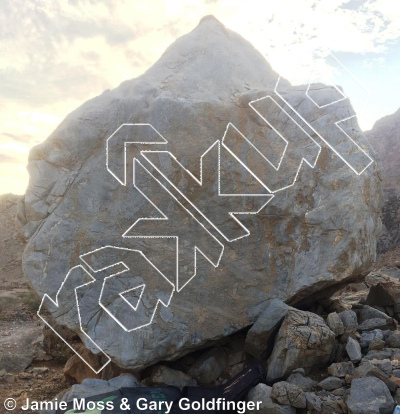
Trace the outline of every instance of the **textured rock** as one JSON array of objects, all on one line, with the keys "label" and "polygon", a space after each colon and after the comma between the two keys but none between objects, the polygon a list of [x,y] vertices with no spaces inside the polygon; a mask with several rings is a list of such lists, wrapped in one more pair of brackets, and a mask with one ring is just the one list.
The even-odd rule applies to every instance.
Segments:
[{"label": "textured rock", "polygon": [[317,382],[308,377],[307,377],[300,373],[292,373],[286,380],[288,383],[296,385],[304,391],[310,391],[314,388],[317,383]]},{"label": "textured rock", "polygon": [[[87,102],[68,116],[46,141],[32,150],[29,159],[30,184],[20,207],[19,223],[21,232],[28,241],[23,260],[24,270],[36,291],[54,298],[70,269],[82,263],[78,256],[109,245],[140,250],[175,284],[175,240],[122,238],[123,234],[141,217],[159,217],[159,213],[132,184],[132,158],[136,156],[145,162],[138,149],[168,149],[184,167],[198,176],[200,158],[217,140],[221,140],[230,121],[274,162],[279,160],[283,151],[282,141],[248,105],[250,101],[273,94],[278,76],[260,54],[247,41],[224,27],[215,18],[207,17],[194,31],[176,41],[145,74]],[[303,163],[295,185],[277,194],[263,212],[240,219],[249,227],[250,235],[231,243],[227,242],[219,266],[215,268],[199,254],[196,277],[180,292],[175,292],[169,307],[159,306],[151,325],[143,329],[126,331],[106,312],[101,311],[98,301],[106,270],[94,273],[96,281],[82,290],[79,298],[83,329],[120,366],[137,370],[163,360],[174,359],[252,324],[265,308],[266,302],[276,297],[288,303],[295,303],[321,291],[367,274],[374,262],[381,204],[378,164],[374,163],[358,176],[312,131],[322,148],[314,170]],[[284,135],[296,136],[285,154],[285,174],[278,173],[256,151],[232,149],[245,158],[249,167],[271,187],[290,184],[303,156],[313,162],[319,149],[309,138],[293,133],[294,124],[288,121],[284,112],[270,100],[264,100],[262,111],[268,112],[268,121]],[[318,129],[332,145],[344,151],[347,157],[358,157],[361,153],[334,123],[354,113],[348,100],[320,109],[306,95],[307,85],[293,88],[283,80],[282,96]],[[168,145],[129,146],[127,186],[122,185],[106,170],[106,140],[124,123],[151,123],[168,141]],[[176,207],[176,202],[163,191],[151,192],[152,202],[158,206],[162,203],[168,214],[177,214],[166,234],[175,235],[185,230],[183,243],[187,248],[179,258],[188,266],[179,275],[193,276],[193,241],[200,242],[203,230],[186,226],[188,215]],[[262,185],[223,148],[222,153],[229,163],[222,163],[221,186],[225,191],[266,193]],[[50,309],[58,323],[78,333],[89,349],[99,352],[79,327],[72,285],[57,309]],[[199,196],[191,178],[183,171],[177,175],[183,192],[205,208],[215,205],[213,200]],[[374,154],[354,119],[346,123],[354,140],[374,158]],[[311,87],[310,93],[324,100],[334,98],[334,88],[318,84]],[[159,220],[140,222],[147,229],[145,234],[165,235]],[[216,223],[232,223],[228,230],[243,231],[239,225],[219,212]],[[174,172],[172,165],[155,156],[154,163],[161,164],[167,175]],[[234,145],[242,139],[230,128]],[[101,260],[115,260],[109,249]],[[203,242],[214,256],[217,250],[210,243]],[[147,189],[154,182],[149,178],[141,190]],[[146,136],[132,136],[131,140],[146,140]],[[137,274],[148,274],[141,264]],[[250,201],[244,207],[249,210],[254,207]],[[221,204],[228,213],[231,204]],[[203,188],[210,188],[211,182],[206,180]],[[123,156],[116,167],[123,167]],[[138,167],[143,173],[142,181],[149,177]]]},{"label": "textured rock", "polygon": [[341,319],[337,313],[335,312],[334,312],[329,314],[326,320],[326,322],[330,329],[334,332],[336,336],[344,334],[345,328]]},{"label": "textured rock", "polygon": [[292,406],[296,408],[306,408],[306,398],[305,394],[302,389],[292,384],[282,381],[274,384],[271,393],[271,397],[281,404],[288,405]]},{"label": "textured rock", "polygon": [[274,299],[264,312],[259,317],[249,331],[246,337],[245,350],[251,355],[260,360],[267,358],[272,351],[272,344],[274,336],[277,332],[287,312],[291,308],[283,302],[277,299]]},{"label": "textured rock", "polygon": [[391,348],[400,348],[400,332],[398,331],[393,331],[395,332],[391,332],[387,338],[385,340],[386,345]]},{"label": "textured rock", "polygon": [[195,362],[188,371],[188,374],[193,378],[201,385],[205,385],[210,384],[220,376],[223,371],[227,368],[228,360],[227,355],[225,350],[221,348],[212,348],[198,359]]},{"label": "textured rock", "polygon": [[320,382],[318,384],[319,387],[325,390],[330,391],[340,388],[343,384],[343,382],[340,378],[331,376],[326,378]]},{"label": "textured rock", "polygon": [[272,387],[270,387],[265,384],[260,384],[250,390],[247,396],[247,401],[251,401],[256,403],[261,401],[260,410],[249,410],[248,413],[271,414],[296,414],[296,409],[288,405],[282,405],[277,403],[272,400],[271,395]]},{"label": "textured rock", "polygon": [[388,319],[377,318],[374,318],[366,320],[357,326],[360,331],[366,331],[378,329],[384,330],[389,329],[395,329],[397,325],[392,318]]},{"label": "textured rock", "polygon": [[356,331],[358,326],[357,315],[353,310],[346,310],[339,313],[339,316],[345,328],[345,332],[347,333],[351,333]]},{"label": "textured rock", "polygon": [[382,173],[384,188],[384,193],[385,203],[382,212],[382,219],[383,225],[377,247],[379,253],[383,253],[400,244],[400,222],[399,218],[400,204],[400,189],[399,178],[400,163],[398,155],[400,151],[400,109],[393,114],[386,116],[377,121],[371,130],[366,132],[367,137],[381,159],[383,169]]},{"label": "textured rock", "polygon": [[350,414],[392,414],[394,405],[393,399],[386,385],[380,380],[377,378],[369,377],[365,378],[355,379],[352,381],[350,394],[347,400],[347,404]]},{"label": "textured rock", "polygon": [[306,404],[307,410],[312,412],[312,410],[319,412],[321,411],[322,405],[320,398],[314,393],[310,392],[305,392],[306,400]]},{"label": "textured rock", "polygon": [[350,361],[346,362],[334,363],[328,367],[328,372],[331,376],[336,377],[344,378],[346,375],[350,375],[353,374],[354,370],[354,364]]},{"label": "textured rock", "polygon": [[390,391],[393,392],[397,389],[397,385],[386,373],[376,366],[369,361],[365,361],[357,368],[355,370],[353,374],[353,378],[375,377],[383,381]]},{"label": "textured rock", "polygon": [[361,348],[365,348],[369,347],[370,344],[374,338],[378,339],[383,340],[383,334],[381,330],[380,329],[376,329],[376,330],[362,332],[360,342]]},{"label": "textured rock", "polygon": [[307,371],[317,364],[323,364],[328,362],[330,356],[335,342],[335,335],[328,327],[323,319],[317,315],[308,312],[296,310],[289,310],[277,335],[273,351],[268,361],[267,381],[272,381],[286,377],[290,373],[296,368],[301,367]]},{"label": "textured rock", "polygon": [[350,337],[349,337],[346,344],[346,351],[351,361],[351,362],[356,363],[360,361],[362,357],[361,349],[360,345],[358,341]]},{"label": "textured rock", "polygon": [[177,387],[181,389],[185,386],[196,386],[197,382],[188,375],[184,373],[170,368],[162,365],[158,365],[152,370],[151,379],[152,384],[156,386],[173,386]]}]

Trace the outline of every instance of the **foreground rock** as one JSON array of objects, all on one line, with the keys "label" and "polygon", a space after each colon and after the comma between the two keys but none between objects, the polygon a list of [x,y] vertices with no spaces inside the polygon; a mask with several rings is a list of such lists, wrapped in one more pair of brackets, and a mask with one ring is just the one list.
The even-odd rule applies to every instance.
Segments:
[{"label": "foreground rock", "polygon": [[393,414],[394,401],[386,385],[379,379],[372,377],[366,377],[368,378],[354,379],[352,382],[350,394],[347,403],[350,414]]},{"label": "foreground rock", "polygon": [[305,312],[293,309],[288,311],[280,329],[278,333],[272,353],[268,361],[268,366],[267,381],[271,382],[278,379],[286,377],[295,369],[299,367],[309,370],[314,366],[318,364],[324,364],[328,362],[335,342],[335,335],[329,328],[321,317],[310,312]]},{"label": "foreground rock", "polygon": [[[123,234],[140,218],[159,216],[154,204],[175,216],[170,228],[160,230],[160,220],[141,222],[146,231],[132,230],[135,236],[160,235],[181,236],[180,277],[186,282],[194,273],[194,244],[199,245],[217,263],[220,247],[200,226],[188,227],[188,216],[164,190],[150,193],[152,204],[132,185],[132,159],[135,155],[156,175],[156,171],[138,152],[142,149],[168,150],[193,174],[198,175],[200,157],[218,140],[222,140],[229,121],[245,134],[274,162],[279,161],[284,149],[282,141],[249,106],[250,101],[273,94],[278,76],[260,54],[244,39],[224,27],[214,17],[208,17],[192,32],[176,41],[145,74],[87,102],[68,116],[47,140],[32,150],[29,159],[30,184],[20,208],[19,222],[21,232],[28,241],[23,260],[24,269],[37,292],[54,298],[70,269],[82,263],[78,256],[108,245],[141,250],[172,283],[176,283],[174,239],[121,238]],[[367,274],[375,258],[376,239],[379,228],[380,183],[375,162],[358,176],[318,137],[318,145],[307,136],[293,133],[293,125],[279,106],[267,98],[258,108],[282,135],[292,139],[285,156],[284,174],[279,173],[253,149],[241,150],[241,135],[230,128],[228,137],[233,152],[243,156],[251,170],[272,189],[290,187],[276,194],[263,212],[242,218],[251,234],[232,243],[227,242],[219,266],[215,268],[198,253],[196,277],[181,291],[175,293],[168,308],[160,305],[149,327],[137,330],[123,329],[108,313],[101,310],[98,299],[107,270],[95,272],[93,284],[79,290],[80,312],[83,316],[82,328],[119,366],[137,370],[162,360],[171,360],[251,325],[274,297],[293,304],[325,289]],[[363,155],[334,123],[354,113],[348,100],[321,109],[306,97],[307,86],[292,88],[284,79],[280,84],[286,99],[325,134],[331,145],[344,150],[349,160]],[[151,123],[168,141],[168,145],[129,146],[127,186],[122,185],[106,168],[106,140],[124,123]],[[221,185],[224,191],[266,194],[265,188],[223,147],[221,151],[222,162]],[[87,347],[94,352],[100,352],[80,329],[74,291],[78,284],[66,285],[58,308],[51,309],[56,321],[78,333]],[[210,214],[209,206],[216,206],[212,191],[201,197],[194,181],[182,170],[175,170],[169,161],[149,155],[154,165],[161,165],[169,177],[177,177],[183,193]],[[215,221],[229,234],[243,234],[243,230],[229,215],[231,204],[223,198]],[[328,327],[321,347],[311,338],[307,366],[313,363],[313,354],[326,356],[329,346]],[[335,88],[314,84],[310,90],[315,99],[336,101]],[[347,127],[360,146],[374,158],[374,154],[354,119]],[[108,306],[118,306],[119,293],[131,289],[129,285],[116,292]],[[239,208],[254,211],[260,202],[248,200]],[[123,141],[115,166],[119,171],[123,168]],[[115,263],[116,257],[107,253],[100,258],[105,264]],[[202,189],[214,189],[213,177],[206,177]],[[125,139],[141,142],[152,137],[138,134]],[[149,188],[152,179],[141,169],[145,184],[142,189]],[[139,265],[137,275],[147,274],[144,263]],[[281,367],[273,376],[287,374],[287,367]],[[302,166],[295,185],[291,186],[301,162]],[[81,286],[86,280],[82,272],[78,278]],[[301,363],[296,358],[289,365]]]}]

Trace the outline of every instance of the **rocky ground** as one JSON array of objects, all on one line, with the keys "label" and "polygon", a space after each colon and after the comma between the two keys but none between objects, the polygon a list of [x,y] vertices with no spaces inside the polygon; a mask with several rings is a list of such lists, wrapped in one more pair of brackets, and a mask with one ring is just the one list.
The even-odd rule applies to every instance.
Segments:
[{"label": "rocky ground", "polygon": [[[347,285],[330,298],[301,309],[291,307],[278,300],[272,301],[253,326],[229,337],[209,348],[191,353],[175,361],[162,362],[137,372],[124,371],[112,363],[98,376],[88,369],[50,330],[43,327],[36,316],[39,301],[23,277],[20,263],[23,244],[15,236],[12,218],[16,213],[17,196],[7,195],[0,198],[0,216],[2,220],[0,270],[1,285],[0,296],[0,401],[12,396],[20,405],[27,397],[41,401],[57,397],[64,400],[107,392],[125,386],[156,386],[173,385],[181,388],[186,385],[215,386],[222,384],[242,370],[251,360],[261,360],[267,374],[265,381],[250,390],[246,399],[263,401],[261,413],[370,413],[389,414],[400,401],[400,332],[398,325],[400,315],[400,250],[393,250],[379,257],[373,272],[368,275],[364,282]],[[76,337],[70,337],[77,349],[95,362],[97,357],[90,354]]]}]

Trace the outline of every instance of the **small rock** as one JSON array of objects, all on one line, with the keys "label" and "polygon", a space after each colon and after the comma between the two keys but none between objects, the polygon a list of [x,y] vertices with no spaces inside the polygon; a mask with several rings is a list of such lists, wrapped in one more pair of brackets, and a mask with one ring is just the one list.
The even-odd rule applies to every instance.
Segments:
[{"label": "small rock", "polygon": [[350,393],[347,402],[348,409],[353,414],[392,414],[394,406],[394,401],[387,387],[380,379],[372,377],[368,377],[366,378],[359,378],[352,381]]},{"label": "small rock", "polygon": [[317,384],[317,382],[308,377],[306,377],[300,373],[292,373],[286,380],[288,383],[296,385],[304,391],[311,391]]},{"label": "small rock", "polygon": [[233,366],[241,363],[245,361],[246,359],[246,354],[243,350],[239,350],[237,351],[230,351],[228,354],[228,362],[229,366]]},{"label": "small rock", "polygon": [[346,362],[334,363],[328,367],[328,372],[331,376],[336,377],[344,378],[345,376],[349,374],[349,375],[353,374],[355,367],[354,369],[354,364],[350,361]]},{"label": "small rock", "polygon": [[271,397],[280,403],[280,404],[289,405],[296,408],[306,408],[306,398],[305,394],[302,389],[292,384],[283,381],[274,384],[271,393]]},{"label": "small rock", "polygon": [[376,330],[362,332],[361,337],[360,344],[362,348],[366,348],[369,347],[370,343],[376,338],[383,340],[383,334],[381,330],[380,329],[376,329]]},{"label": "small rock", "polygon": [[11,384],[15,382],[16,380],[16,376],[10,373],[6,373],[6,374],[2,379],[3,382],[7,384]]},{"label": "small rock", "polygon": [[22,372],[18,374],[18,376],[21,380],[22,379],[26,380],[31,379],[33,378],[33,374],[26,372]]},{"label": "small rock", "polygon": [[387,338],[385,338],[385,342],[388,347],[393,348],[400,348],[400,332],[398,331],[393,331],[392,333],[391,331]]},{"label": "small rock", "polygon": [[310,392],[305,392],[306,402],[306,407],[308,411],[310,411],[314,410],[318,412],[320,412],[322,407],[322,403],[320,398],[314,393]]},{"label": "small rock", "polygon": [[382,350],[385,346],[385,341],[381,339],[377,338],[374,338],[370,343],[368,349],[368,351],[375,350]]},{"label": "small rock", "polygon": [[351,333],[356,331],[358,325],[357,320],[357,316],[355,312],[351,310],[346,310],[344,311],[343,311],[338,314],[344,326],[346,334],[347,333]]},{"label": "small rock", "polygon": [[0,379],[2,379],[7,373],[8,372],[4,369],[0,369]]},{"label": "small rock", "polygon": [[33,368],[32,368],[31,372],[35,375],[42,375],[50,370],[48,369],[50,368],[44,367],[35,367]]},{"label": "small rock", "polygon": [[296,414],[296,409],[288,405],[282,405],[277,403],[273,401],[271,397],[272,387],[270,387],[265,384],[259,384],[250,390],[247,396],[247,402],[251,401],[256,403],[261,401],[260,410],[248,410],[247,413],[264,414]]},{"label": "small rock", "polygon": [[170,368],[162,365],[158,365],[153,368],[151,376],[151,381],[153,385],[160,386],[175,386],[181,389],[185,386],[196,386],[197,382],[188,375],[184,373]]},{"label": "small rock", "polygon": [[368,352],[366,356],[364,358],[368,360],[376,359],[379,360],[387,359],[391,359],[393,355],[393,350],[389,348],[384,348],[383,350],[377,351],[373,350]]},{"label": "small rock", "polygon": [[200,385],[205,385],[213,383],[222,373],[226,369],[228,362],[226,351],[223,348],[212,348],[200,357],[192,366],[187,373],[190,377],[195,379]]},{"label": "small rock", "polygon": [[392,365],[390,360],[388,359],[380,360],[372,359],[371,362],[372,364],[384,372],[389,376],[391,376],[392,372]]},{"label": "small rock", "polygon": [[329,314],[326,320],[326,322],[330,329],[334,332],[336,336],[341,335],[345,332],[345,328],[343,323],[339,315],[335,312]]},{"label": "small rock", "polygon": [[367,360],[361,364],[358,368],[356,368],[353,375],[353,379],[356,378],[375,377],[379,379],[384,382],[391,392],[393,392],[397,389],[397,385],[387,374]]},{"label": "small rock", "polygon": [[394,329],[397,327],[396,326],[393,319],[390,321],[386,319],[378,318],[373,318],[365,321],[358,325],[358,329],[361,331],[368,331],[378,329],[384,330],[387,329]]},{"label": "small rock", "polygon": [[269,357],[269,356],[272,351],[272,345],[271,341],[277,332],[287,312],[291,307],[287,305],[283,302],[275,298],[258,318],[247,334],[245,344],[245,351],[256,358],[261,360]]},{"label": "small rock", "polygon": [[319,387],[325,390],[330,391],[340,388],[343,384],[343,382],[340,378],[331,376],[326,378],[320,382],[318,384]]},{"label": "small rock", "polygon": [[346,351],[351,361],[351,362],[356,363],[360,361],[362,357],[361,348],[359,342],[354,339],[350,336],[347,341],[346,347]]}]

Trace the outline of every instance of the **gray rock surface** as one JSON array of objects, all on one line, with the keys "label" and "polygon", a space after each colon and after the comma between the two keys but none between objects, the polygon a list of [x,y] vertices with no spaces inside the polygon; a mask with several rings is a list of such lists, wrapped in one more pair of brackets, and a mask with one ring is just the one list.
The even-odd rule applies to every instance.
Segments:
[{"label": "gray rock surface", "polygon": [[159,386],[173,386],[177,387],[181,389],[185,386],[197,386],[197,382],[188,375],[184,373],[170,368],[162,365],[158,365],[152,369],[151,379],[152,385]]},{"label": "gray rock surface", "polygon": [[394,401],[388,389],[384,383],[377,378],[369,377],[365,378],[355,379],[352,381],[350,394],[347,400],[347,405],[349,410],[349,414],[392,414],[394,406]]},{"label": "gray rock surface", "polygon": [[260,360],[267,358],[272,350],[272,344],[274,336],[277,332],[287,312],[291,307],[278,299],[274,299],[264,312],[260,315],[246,336],[245,349],[249,354]]},{"label": "gray rock surface", "polygon": [[227,355],[225,350],[221,348],[212,348],[195,361],[188,371],[188,374],[193,378],[201,385],[207,385],[213,383],[221,374],[227,367],[228,361]]},{"label": "gray rock surface", "polygon": [[358,341],[351,337],[349,337],[346,344],[346,351],[351,361],[351,362],[356,363],[360,361],[362,357],[362,354],[360,345]]},{"label": "gray rock surface", "polygon": [[383,340],[383,334],[381,330],[379,329],[374,329],[376,330],[362,332],[360,342],[361,348],[365,348],[369,347],[370,344],[374,338],[379,338],[377,339]]},{"label": "gray rock surface", "polygon": [[292,373],[286,380],[288,383],[296,385],[304,391],[310,391],[314,388],[317,383],[317,382],[308,377],[307,377],[300,373]]},{"label": "gray rock surface", "polygon": [[383,169],[382,173],[384,189],[384,195],[385,203],[382,212],[382,220],[383,224],[377,247],[379,253],[383,253],[395,247],[400,245],[400,221],[399,217],[400,201],[400,188],[399,177],[400,163],[398,155],[400,150],[400,108],[395,113],[384,117],[374,123],[372,130],[366,132],[367,137],[381,159]]},{"label": "gray rock surface", "polygon": [[320,382],[318,384],[319,387],[325,390],[330,391],[340,388],[343,384],[343,382],[340,378],[331,376],[326,378]]},{"label": "gray rock surface", "polygon": [[[141,217],[159,217],[157,210],[132,184],[132,158],[136,156],[146,163],[139,149],[169,150],[185,168],[198,175],[201,155],[217,140],[221,140],[230,121],[274,162],[279,161],[283,151],[282,141],[248,105],[250,101],[273,94],[278,76],[259,52],[240,36],[224,27],[215,18],[209,17],[202,20],[196,29],[176,41],[146,73],[90,100],[67,116],[49,138],[30,152],[28,168],[30,183],[19,211],[20,232],[28,241],[23,258],[24,271],[39,295],[47,294],[54,299],[70,269],[82,263],[78,256],[108,245],[140,250],[175,284],[175,241],[170,239],[121,238],[123,234]],[[231,127],[229,135],[234,153],[244,158],[252,171],[272,188],[291,184],[301,160],[316,161],[314,170],[304,163],[294,185],[277,193],[262,213],[240,218],[250,231],[250,235],[231,243],[227,242],[219,266],[215,268],[199,254],[196,276],[181,292],[175,292],[169,307],[159,306],[150,327],[127,332],[106,312],[101,311],[98,301],[103,281],[109,274],[104,269],[94,273],[95,281],[80,291],[80,312],[83,316],[82,329],[121,367],[140,369],[162,360],[174,359],[254,323],[273,297],[293,304],[325,289],[368,274],[375,259],[381,201],[378,164],[374,163],[358,176],[314,132],[309,131],[323,148],[317,160],[318,145],[299,134],[293,134],[294,123],[288,122],[284,112],[270,100],[263,100],[259,109],[284,136],[295,136],[286,153],[280,174],[255,151],[237,149],[241,139]],[[361,153],[334,123],[354,113],[348,99],[321,109],[305,96],[307,85],[293,88],[282,80],[282,96],[319,130],[329,144],[356,161]],[[127,186],[122,185],[106,169],[106,140],[124,123],[151,123],[168,141],[168,145],[128,146]],[[179,278],[188,279],[193,273],[193,243],[203,243],[213,257],[218,250],[201,228],[186,226],[188,215],[176,207],[176,202],[163,191],[151,192],[152,202],[174,216],[167,234],[178,235],[184,230]],[[225,191],[265,193],[265,188],[226,151],[221,151],[228,163],[222,163],[221,185]],[[94,352],[99,351],[79,328],[74,292],[75,284],[64,286],[58,309],[50,309],[58,324],[66,326],[79,334],[86,346]],[[176,175],[184,193],[206,209],[210,206],[211,195],[200,197],[192,180],[183,171]],[[224,199],[215,221],[234,233],[244,230],[226,214],[231,206]],[[375,159],[375,155],[354,119],[347,123],[353,139]],[[135,235],[165,235],[158,220],[142,223]],[[310,92],[316,98],[333,100],[333,88],[318,84],[311,87]],[[156,155],[152,160],[167,174],[174,174],[173,166]],[[143,176],[135,175],[146,191],[153,182],[140,167]],[[109,249],[102,258],[103,262],[115,260]],[[124,167],[122,155],[115,166],[119,171]],[[253,203],[246,200],[245,211],[254,209]],[[130,140],[146,140],[151,136],[134,136]],[[117,306],[120,290],[109,306]],[[215,188],[207,178],[203,188]],[[147,274],[142,265],[137,274]]]},{"label": "gray rock surface", "polygon": [[277,335],[272,354],[268,360],[267,377],[267,381],[272,381],[287,377],[295,368],[302,367],[307,371],[317,364],[323,364],[328,362],[330,356],[335,342],[335,334],[328,327],[322,318],[310,312],[295,310],[289,310],[286,315],[281,327]]},{"label": "gray rock surface", "polygon": [[354,369],[354,364],[350,361],[346,362],[342,362],[336,363],[331,364],[328,368],[328,372],[331,376],[336,377],[344,378],[346,375],[350,375],[353,374],[355,367]]},{"label": "gray rock surface", "polygon": [[339,315],[335,312],[329,314],[326,320],[326,322],[330,329],[334,332],[336,336],[341,335],[345,332],[345,328],[343,323]]},{"label": "gray rock surface", "polygon": [[296,408],[306,408],[306,398],[305,394],[302,389],[293,384],[288,383],[284,381],[282,381],[274,384],[271,391],[271,397],[279,403],[284,405],[288,405],[292,406]]},{"label": "gray rock surface", "polygon": [[247,396],[246,400],[251,401],[256,403],[260,401],[262,403],[259,410],[252,410],[246,411],[250,414],[256,413],[259,414],[296,414],[296,409],[288,405],[283,405],[279,404],[272,400],[271,395],[272,387],[270,387],[265,384],[259,384],[250,390]]}]

